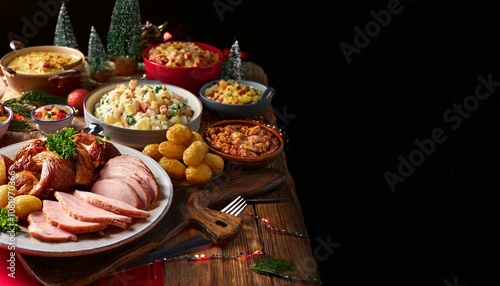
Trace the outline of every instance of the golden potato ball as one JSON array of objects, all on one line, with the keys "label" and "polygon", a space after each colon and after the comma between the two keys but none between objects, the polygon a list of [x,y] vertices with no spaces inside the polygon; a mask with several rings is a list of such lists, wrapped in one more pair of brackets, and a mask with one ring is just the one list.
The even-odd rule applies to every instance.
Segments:
[{"label": "golden potato ball", "polygon": [[160,143],[159,142],[158,150],[163,156],[168,158],[182,160],[183,158],[183,152],[186,150],[187,146],[182,144],[178,144],[171,141],[164,141]]},{"label": "golden potato ball", "polygon": [[192,133],[191,144],[196,141],[199,141],[204,142],[203,138],[200,133],[196,132],[197,131],[192,131]]},{"label": "golden potato ball", "polygon": [[186,168],[185,175],[187,181],[192,184],[197,185],[208,183],[211,179],[212,177],[212,173],[209,166],[205,164],[201,163],[195,166],[189,166]]},{"label": "golden potato ball", "polygon": [[188,145],[191,141],[193,135],[191,130],[186,125],[180,124],[178,123],[168,128],[166,132],[166,136],[167,140],[175,143],[180,144]]},{"label": "golden potato ball", "polygon": [[17,191],[15,187],[7,184],[5,184],[0,186],[0,208],[2,208],[8,205],[9,199],[9,195],[10,197],[14,197],[17,195]]},{"label": "golden potato ball", "polygon": [[42,203],[41,199],[33,195],[19,195],[14,198],[15,208],[15,214],[17,217],[19,221],[26,221],[27,218],[30,213],[36,211],[42,210]]},{"label": "golden potato ball", "polygon": [[183,153],[183,162],[188,166],[194,166],[200,164],[207,153],[208,151],[208,147],[204,142],[198,141],[196,141],[189,145]]},{"label": "golden potato ball", "polygon": [[166,158],[168,157],[162,157],[159,161],[159,163],[162,167],[167,173],[171,179],[177,180],[181,180],[185,179],[185,175],[186,167],[183,163],[176,159]]},{"label": "golden potato ball", "polygon": [[152,158],[157,161],[159,161],[163,156],[159,151],[159,143],[153,143],[146,145],[142,151],[142,153]]},{"label": "golden potato ball", "polygon": [[217,175],[221,173],[224,169],[224,162],[223,158],[218,155],[211,153],[207,153],[204,157],[201,163],[203,163],[210,167],[211,170],[214,175]]}]

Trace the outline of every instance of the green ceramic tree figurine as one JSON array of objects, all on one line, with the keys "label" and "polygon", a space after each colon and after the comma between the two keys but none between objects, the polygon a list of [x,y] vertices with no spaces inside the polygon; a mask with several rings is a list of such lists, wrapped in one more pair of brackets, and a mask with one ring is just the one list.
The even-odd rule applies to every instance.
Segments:
[{"label": "green ceramic tree figurine", "polygon": [[116,0],[112,13],[110,26],[107,37],[107,51],[108,55],[115,63],[115,70],[118,75],[131,75],[137,72],[137,63],[141,60],[142,54],[142,41],[141,32],[142,28],[140,12],[140,8],[138,0]]},{"label": "green ceramic tree figurine", "polygon": [[102,82],[106,81],[110,77],[112,73],[109,63],[109,58],[106,51],[104,47],[101,39],[94,26],[92,26],[91,29],[88,46],[88,54],[87,61],[89,68],[90,76],[97,81]]},{"label": "green ceramic tree figurine", "polygon": [[62,2],[61,5],[56,25],[54,39],[54,45],[59,46],[63,46],[78,49],[78,47],[76,39],[72,25],[64,2]]}]

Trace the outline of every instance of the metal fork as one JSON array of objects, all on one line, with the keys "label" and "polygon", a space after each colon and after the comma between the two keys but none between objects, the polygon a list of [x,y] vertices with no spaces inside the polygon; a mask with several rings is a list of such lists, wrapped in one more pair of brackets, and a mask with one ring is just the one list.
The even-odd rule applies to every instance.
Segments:
[{"label": "metal fork", "polygon": [[231,215],[238,216],[241,212],[247,205],[247,203],[245,199],[240,196],[239,196],[220,211],[223,213],[226,213]]},{"label": "metal fork", "polygon": [[[140,256],[126,263],[112,273],[114,273],[128,269],[138,265],[141,265],[158,261],[165,261],[172,257],[201,250],[207,249],[213,246],[213,242],[201,235],[195,235],[180,243],[171,247],[147,253]],[[246,200],[240,196],[239,196],[231,202],[219,212],[237,216],[240,214],[247,205]]]}]

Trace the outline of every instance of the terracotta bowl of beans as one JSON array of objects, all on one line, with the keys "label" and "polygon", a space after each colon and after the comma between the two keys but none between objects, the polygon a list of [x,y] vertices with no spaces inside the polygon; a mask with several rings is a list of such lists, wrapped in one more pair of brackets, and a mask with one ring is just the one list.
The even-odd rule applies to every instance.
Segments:
[{"label": "terracotta bowl of beans", "polygon": [[251,120],[246,120],[234,119],[232,120],[224,120],[208,125],[201,133],[204,140],[207,144],[211,153],[217,154],[223,158],[226,165],[226,169],[234,169],[238,167],[245,169],[258,169],[268,167],[283,152],[284,146],[284,140],[282,135],[276,128]]},{"label": "terracotta bowl of beans", "polygon": [[200,87],[207,82],[218,78],[220,74],[223,58],[223,54],[221,50],[213,46],[204,43],[179,41],[169,41],[153,45],[145,49],[143,53],[143,58],[146,76],[151,80],[158,80],[165,83],[181,87],[195,94],[198,94]]}]

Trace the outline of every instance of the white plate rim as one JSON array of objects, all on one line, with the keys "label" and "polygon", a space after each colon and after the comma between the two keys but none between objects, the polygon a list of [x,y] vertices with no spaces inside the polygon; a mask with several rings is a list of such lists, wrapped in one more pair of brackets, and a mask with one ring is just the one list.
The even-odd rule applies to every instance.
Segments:
[{"label": "white plate rim", "polygon": [[[149,218],[137,220],[131,224],[125,229],[119,232],[110,234],[104,237],[97,237],[92,234],[88,235],[79,235],[78,241],[72,242],[57,242],[53,243],[41,241],[29,235],[29,233],[22,231],[12,238],[10,234],[4,232],[0,233],[0,247],[23,254],[39,256],[64,257],[77,256],[91,254],[100,252],[115,248],[131,241],[146,233],[154,227],[166,214],[172,202],[173,192],[173,184],[165,170],[153,159],[139,151],[127,146],[112,142],[122,154],[127,154],[136,156],[143,160],[153,173],[160,187],[160,196],[158,200],[150,211],[151,215]],[[6,155],[13,159],[15,153],[23,146],[32,141],[30,140],[25,141],[13,144],[0,149],[0,154]]]}]

